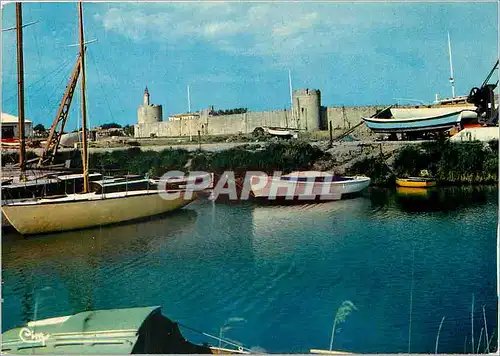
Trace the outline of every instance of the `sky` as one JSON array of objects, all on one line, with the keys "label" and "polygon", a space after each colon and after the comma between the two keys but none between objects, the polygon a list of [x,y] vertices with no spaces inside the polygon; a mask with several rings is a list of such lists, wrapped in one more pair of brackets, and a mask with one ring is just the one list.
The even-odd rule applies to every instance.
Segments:
[{"label": "sky", "polygon": [[[192,110],[200,110],[212,105],[217,109],[245,107],[252,111],[290,108],[290,96],[288,74],[290,69],[293,88],[320,89],[322,106],[348,106],[393,104],[407,99],[433,102],[436,92],[443,98],[451,95],[447,32],[450,32],[456,95],[467,95],[472,87],[481,85],[498,57],[498,3],[432,2],[391,3],[385,2],[354,3],[314,2],[174,2],[168,3],[108,2],[104,3],[84,3],[85,40],[98,40],[88,45],[86,58],[87,108],[90,127],[112,122],[124,125],[137,123],[137,106],[141,104],[145,85],[149,88],[152,103],[163,105],[163,117],[188,111],[187,85],[190,89]],[[33,25],[24,28],[24,54],[26,117],[48,128],[52,123],[78,54],[78,47],[69,45],[78,43],[77,3],[39,3],[23,3],[23,23],[39,21]],[[2,111],[17,116],[17,97],[16,44],[15,31],[4,31],[2,35]],[[80,91],[74,97],[67,128],[75,130],[79,126]],[[15,26],[15,5],[11,3],[2,7],[2,29]]]}]

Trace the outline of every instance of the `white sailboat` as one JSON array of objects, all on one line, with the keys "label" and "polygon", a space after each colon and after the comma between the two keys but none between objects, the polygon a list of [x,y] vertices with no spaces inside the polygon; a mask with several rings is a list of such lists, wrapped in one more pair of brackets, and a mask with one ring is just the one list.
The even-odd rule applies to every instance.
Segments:
[{"label": "white sailboat", "polygon": [[37,234],[78,229],[133,220],[164,213],[181,208],[196,198],[194,194],[186,199],[183,190],[179,190],[176,198],[167,200],[162,198],[156,189],[139,190],[109,193],[89,193],[88,170],[87,136],[85,89],[85,60],[83,25],[83,14],[82,3],[78,2],[80,42],[80,60],[82,104],[82,145],[84,190],[82,194],[69,194],[61,198],[44,198],[26,201],[6,203],[2,207],[2,212],[13,227],[22,234]]}]

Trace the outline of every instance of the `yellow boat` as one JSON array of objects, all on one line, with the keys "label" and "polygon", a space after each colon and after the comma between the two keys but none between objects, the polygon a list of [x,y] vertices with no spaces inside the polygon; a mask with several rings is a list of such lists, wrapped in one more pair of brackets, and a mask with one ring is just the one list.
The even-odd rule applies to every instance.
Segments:
[{"label": "yellow boat", "polygon": [[432,178],[414,177],[409,177],[407,178],[400,178],[396,179],[396,185],[401,187],[416,188],[424,188],[436,186],[436,180]]}]

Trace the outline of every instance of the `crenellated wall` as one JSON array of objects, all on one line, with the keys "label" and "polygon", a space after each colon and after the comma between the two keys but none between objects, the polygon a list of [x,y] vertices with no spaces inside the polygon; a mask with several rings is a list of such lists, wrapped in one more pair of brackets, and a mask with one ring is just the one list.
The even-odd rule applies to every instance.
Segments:
[{"label": "crenellated wall", "polygon": [[[265,126],[272,127],[292,128],[310,131],[316,131],[318,126],[323,130],[328,130],[330,121],[334,131],[344,131],[358,124],[362,117],[368,117],[374,114],[377,109],[381,109],[386,106],[361,106],[359,107],[322,107],[319,111],[320,115],[319,124],[305,128],[300,120],[293,119],[290,110],[279,110],[259,112],[249,112],[241,114],[214,116],[208,116],[206,112],[202,112],[201,116],[197,119],[185,119],[160,122],[144,122],[135,125],[135,137],[139,138],[156,137],[198,136],[198,129],[202,135],[250,134],[257,128]],[[361,137],[373,135],[368,128],[363,125],[356,130],[356,134]]]},{"label": "crenellated wall", "polygon": [[[369,117],[376,113],[376,110],[385,108],[386,104],[381,106],[370,106],[348,107],[327,107],[323,109],[322,121],[325,129],[329,129],[329,123],[332,122],[332,129],[336,131],[345,131],[355,126],[361,122],[363,117]],[[362,125],[356,129],[356,136],[360,137],[373,137],[374,135],[370,129],[364,125]]]},{"label": "crenellated wall", "polygon": [[249,112],[242,114],[211,116],[202,115],[199,119],[180,120],[150,123],[141,123],[135,125],[135,137],[141,138],[148,137],[163,137],[196,136],[199,129],[201,134],[206,135],[219,135],[243,133],[244,134],[251,133],[258,127],[266,126],[275,127],[286,127],[297,128],[293,124],[291,117],[290,111],[279,111]]}]

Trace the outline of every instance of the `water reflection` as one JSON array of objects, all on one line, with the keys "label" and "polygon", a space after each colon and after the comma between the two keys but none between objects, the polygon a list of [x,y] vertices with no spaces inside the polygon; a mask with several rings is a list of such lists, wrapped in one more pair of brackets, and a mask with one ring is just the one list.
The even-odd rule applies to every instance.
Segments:
[{"label": "water reflection", "polygon": [[[15,293],[20,295],[20,303],[21,321],[26,322],[35,318],[35,305],[39,304],[42,316],[51,303],[62,306],[67,305],[72,312],[95,309],[95,298],[99,288],[106,283],[103,279],[128,273],[128,268],[135,268],[130,262],[140,260],[147,264],[147,256],[155,253],[170,238],[194,231],[197,215],[196,211],[186,209],[164,216],[153,218],[140,222],[46,235],[26,238],[15,232],[3,235],[2,253],[6,258],[2,259],[2,271],[5,279],[10,281],[6,291],[13,287]],[[59,304],[56,301],[61,299],[59,283],[62,283],[67,294]],[[38,291],[49,288],[42,293]]]},{"label": "water reflection", "polygon": [[[177,213],[145,222],[26,239],[14,234],[4,237],[3,252],[4,303],[3,328],[10,328],[32,318],[36,311],[40,318],[71,314],[88,308],[101,309],[129,307],[143,305],[162,305],[168,316],[194,328],[216,334],[228,318],[237,316],[247,319],[245,326],[223,333],[250,346],[258,345],[272,353],[306,352],[311,348],[328,347],[334,313],[343,300],[351,300],[360,309],[351,315],[335,339],[335,348],[361,353],[403,352],[407,350],[410,287],[414,276],[412,352],[433,352],[437,328],[443,315],[447,317],[440,337],[439,351],[458,353],[469,330],[471,295],[475,293],[479,326],[482,316],[479,305],[485,305],[489,330],[495,328],[495,222],[483,216],[497,216],[497,189],[443,189],[424,199],[423,208],[433,205],[444,212],[429,210],[417,214],[411,197],[395,196],[395,189],[370,189],[364,197],[344,201],[288,206],[265,206],[248,202],[233,204],[214,204],[205,200],[196,201]],[[412,273],[412,252],[416,254]]]},{"label": "water reflection", "polygon": [[404,211],[415,212],[434,212],[439,211],[443,212],[454,211],[465,208],[469,208],[486,204],[489,201],[497,201],[498,197],[495,194],[498,188],[495,186],[465,186],[461,187],[434,187],[425,189],[421,188],[398,188],[395,196],[397,205]]},{"label": "water reflection", "polygon": [[31,266],[35,267],[42,261],[51,261],[59,264],[60,259],[75,261],[75,260],[82,259],[88,262],[92,262],[91,256],[125,256],[131,254],[140,254],[150,250],[154,250],[163,244],[169,236],[174,236],[185,233],[192,232],[195,226],[197,214],[194,210],[183,209],[165,216],[156,217],[138,222],[119,225],[105,226],[89,229],[65,232],[27,238],[15,232],[8,233],[3,235],[2,245],[3,255],[9,255],[8,259],[3,260],[3,268],[7,269],[18,266]]}]

